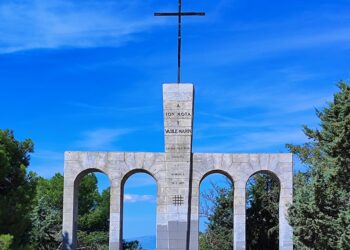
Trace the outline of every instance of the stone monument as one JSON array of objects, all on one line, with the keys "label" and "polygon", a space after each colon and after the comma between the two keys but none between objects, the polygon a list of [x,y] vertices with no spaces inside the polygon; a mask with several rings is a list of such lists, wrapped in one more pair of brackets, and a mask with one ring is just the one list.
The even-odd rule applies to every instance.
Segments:
[{"label": "stone monument", "polygon": [[65,250],[76,249],[77,229],[78,194],[79,184],[82,177],[91,172],[104,172],[110,179],[110,209],[109,250],[121,250],[122,243],[123,193],[123,187],[128,177],[133,174],[139,172],[149,173],[156,180],[158,193],[157,198],[157,229],[156,242],[157,250],[198,250],[199,218],[199,189],[201,181],[210,173],[222,173],[234,181],[234,201],[233,238],[235,250],[242,250],[246,248],[246,184],[250,176],[259,172],[268,172],[279,180],[280,188],[279,213],[279,249],[284,250],[293,250],[292,235],[292,230],[286,219],[287,205],[292,202],[293,167],[292,154],[231,154],[209,153],[192,153],[194,102],[194,84],[163,84],[163,101],[165,148],[165,153],[127,152],[65,152],[64,171],[63,246]]}]

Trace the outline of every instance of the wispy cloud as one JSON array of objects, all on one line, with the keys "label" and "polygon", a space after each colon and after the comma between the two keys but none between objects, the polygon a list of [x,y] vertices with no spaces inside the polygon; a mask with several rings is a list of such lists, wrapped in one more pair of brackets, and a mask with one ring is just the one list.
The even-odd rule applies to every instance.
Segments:
[{"label": "wispy cloud", "polygon": [[307,139],[299,127],[295,129],[284,129],[268,131],[264,131],[251,133],[248,133],[241,138],[239,143],[236,148],[240,147],[240,148],[260,150],[265,148],[269,148],[272,146],[279,145],[283,147],[287,143],[301,143]]},{"label": "wispy cloud", "polygon": [[[239,108],[256,107],[262,107],[266,110],[273,112],[275,116],[283,114],[288,114],[310,110],[324,106],[332,97],[329,92],[329,89],[324,89],[321,80],[325,73],[296,66],[283,67],[271,69],[258,75],[253,75],[249,80],[249,84],[238,85],[233,88],[228,89],[224,88],[214,88],[210,86],[205,94],[212,96],[214,90],[220,98],[214,100],[223,107]],[[316,92],[312,87],[315,82],[319,82],[320,88]],[[336,91],[335,81],[333,87]]]},{"label": "wispy cloud", "polygon": [[101,128],[103,129],[98,129],[90,131],[83,132],[82,136],[83,138],[75,143],[73,144],[78,147],[87,149],[92,150],[106,149],[110,149],[111,148],[113,143],[117,141],[121,136],[125,135],[135,130],[131,129],[109,129]]},{"label": "wispy cloud", "polygon": [[[261,152],[286,151],[285,144],[290,143],[300,144],[307,140],[302,131],[302,125],[305,124],[314,128],[318,127],[318,121],[315,114],[315,108],[323,108],[332,96],[328,92],[319,90],[315,92],[305,88],[305,83],[303,89],[298,87],[298,83],[293,83],[293,80],[318,78],[314,74],[296,70],[285,69],[287,70],[277,70],[287,75],[286,80],[279,83],[269,76],[262,77],[264,81],[271,83],[271,84],[263,86],[255,79],[250,82],[250,86],[238,86],[234,89],[230,90],[223,88],[208,88],[208,95],[221,97],[210,99],[213,109],[202,110],[197,113],[201,122],[195,128],[195,137],[199,143],[194,145],[194,149],[203,152]],[[281,79],[278,74],[278,79]]]},{"label": "wispy cloud", "polygon": [[66,104],[84,109],[108,112],[141,112],[152,111],[156,109],[158,107],[154,106],[135,106],[123,107],[119,108],[115,106],[101,106],[87,103],[77,102],[71,102]]},{"label": "wispy cloud", "polygon": [[156,197],[152,195],[145,195],[129,194],[124,194],[124,201],[129,203],[142,202],[156,202]]},{"label": "wispy cloud", "polygon": [[[337,8],[332,8],[328,4],[321,7],[321,4],[308,10],[306,6],[304,11],[300,12],[295,12],[291,11],[280,17],[273,16],[263,18],[267,20],[255,19],[250,21],[246,20],[234,20],[227,29],[226,27],[227,35],[217,38],[211,46],[205,43],[206,48],[206,52],[203,56],[203,47],[199,46],[193,49],[193,60],[200,58],[202,64],[205,62],[213,66],[214,64],[219,66],[234,63],[242,63],[250,61],[279,56],[283,53],[287,53],[306,50],[310,51],[325,48],[337,46],[337,50],[342,49],[349,49],[350,34],[349,23],[349,10],[340,6]],[[219,57],[221,60],[214,60]]]},{"label": "wispy cloud", "polygon": [[134,39],[133,35],[146,30],[155,25],[161,23],[161,20],[156,20],[150,16],[146,16],[141,13],[136,14],[136,10],[147,8],[143,1],[128,0],[110,1],[103,1],[91,0],[87,1],[59,0],[31,0],[17,1],[5,0],[0,2],[0,53],[7,53],[24,50],[42,48],[78,47],[83,48],[106,46],[119,46],[126,42]]},{"label": "wispy cloud", "polygon": [[[213,66],[218,66],[233,63],[242,63],[269,57],[279,56],[283,53],[288,53],[300,50],[312,50],[324,47],[338,45],[342,48],[349,49],[350,35],[350,29],[341,27],[340,28],[318,31],[317,32],[309,30],[295,34],[281,34],[277,37],[270,35],[266,35],[267,37],[243,39],[239,40],[235,38],[225,37],[225,40],[217,42],[213,48],[214,49],[207,48],[207,52],[203,54],[199,47],[198,51],[194,51],[191,57],[194,61],[200,59],[202,63],[207,63]],[[220,58],[220,60],[215,60],[216,58]]]},{"label": "wispy cloud", "polygon": [[287,129],[279,128],[281,129],[276,129],[257,132],[247,132],[233,135],[229,134],[222,140],[217,140],[213,141],[209,144],[203,142],[202,145],[195,147],[195,151],[200,152],[214,152],[212,153],[221,152],[233,153],[246,152],[255,153],[264,152],[268,153],[271,152],[275,152],[277,148],[279,152],[286,152],[285,144],[292,143],[296,144],[304,142],[307,138],[302,132],[300,128],[295,128]]},{"label": "wispy cloud", "polygon": [[30,171],[34,171],[35,172],[40,176],[47,178],[53,177],[52,176],[56,173],[62,173],[63,171],[64,159],[64,153],[59,151],[52,151],[44,149],[38,149],[32,154],[31,155],[31,162],[29,168]]}]

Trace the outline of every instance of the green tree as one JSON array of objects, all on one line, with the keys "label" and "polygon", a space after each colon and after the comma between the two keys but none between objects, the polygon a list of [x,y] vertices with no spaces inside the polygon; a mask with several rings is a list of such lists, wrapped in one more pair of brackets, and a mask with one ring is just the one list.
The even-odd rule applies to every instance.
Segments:
[{"label": "green tree", "polygon": [[123,240],[123,250],[144,250],[140,244],[139,241],[136,240],[132,241],[127,241]]},{"label": "green tree", "polygon": [[11,245],[13,240],[13,236],[9,235],[10,234],[6,234],[4,235],[0,235],[0,249],[3,250],[10,250]]},{"label": "green tree", "polygon": [[209,244],[209,240],[207,238],[208,233],[206,232],[202,233],[204,232],[199,232],[199,249],[202,250],[210,250],[212,249]]},{"label": "green tree", "polygon": [[[257,173],[249,179],[247,186],[247,206],[246,215],[247,220],[246,235],[247,249],[271,250],[278,249],[278,217],[279,185],[278,181],[273,178],[268,174],[261,173]],[[208,218],[207,230],[200,234],[199,242],[201,250],[228,250],[233,248],[233,185],[227,188],[223,188],[219,187],[214,184],[209,195],[204,193],[204,198],[212,202],[212,209],[202,208],[202,214],[205,214]]]},{"label": "green tree", "polygon": [[208,194],[204,194],[204,198],[210,201],[211,205],[209,207],[202,209],[201,213],[205,215],[208,219],[207,229],[206,232],[200,235],[200,244],[201,250],[225,250],[232,249],[233,247],[232,239],[233,235],[233,187],[232,183],[230,188],[220,187],[212,183],[212,191]]},{"label": "green tree", "polygon": [[294,202],[289,211],[289,220],[294,229],[295,244],[298,249],[350,249],[350,89],[349,85],[344,82],[338,84],[340,91],[334,95],[333,101],[329,103],[322,111],[317,110],[316,113],[320,121],[320,125],[319,129],[311,129],[304,125],[304,132],[310,141],[300,146],[288,145],[291,151],[297,155],[304,164],[308,166],[308,171],[305,173],[300,173],[295,177],[294,192]]},{"label": "green tree", "polygon": [[108,231],[98,231],[88,232],[80,230],[78,232],[78,245],[77,249],[100,250],[107,250],[108,248]]},{"label": "green tree", "polygon": [[96,175],[93,173],[86,175],[81,179],[79,187],[79,199],[78,197],[79,202],[78,213],[80,216],[88,213],[96,208],[98,204],[99,196],[98,188],[97,183],[98,183]]},{"label": "green tree", "polygon": [[32,229],[30,233],[30,241],[33,249],[57,249],[61,243],[62,226],[63,182],[63,176],[58,173],[50,179],[39,178],[37,182],[36,193],[33,205],[33,209],[31,213]]},{"label": "green tree", "polygon": [[98,191],[96,174],[88,174],[82,178],[79,189],[79,207],[78,212],[79,216],[78,221],[78,248],[85,248],[93,250],[98,250],[108,248],[109,217],[110,192],[109,189],[104,190],[101,195]]},{"label": "green tree", "polygon": [[[63,201],[63,189],[64,179],[62,175],[57,172],[51,179],[39,178],[38,177],[32,211],[30,214],[32,225],[32,229],[30,235],[31,248],[43,250],[56,249],[60,247],[62,240],[62,223]],[[98,191],[97,178],[93,173],[82,178],[79,189],[78,230],[78,249],[100,250],[108,248],[109,216],[110,190],[109,187],[100,194]],[[125,242],[125,247],[138,246],[135,242]],[[139,248],[131,248],[134,249],[141,249]]]},{"label": "green tree", "polygon": [[[50,179],[38,178],[33,208],[31,213],[32,229],[30,233],[31,245],[32,249],[56,249],[60,246],[62,239],[62,223],[63,201],[63,187],[64,179],[62,175],[58,173]],[[101,249],[101,247],[108,247],[109,208],[109,189],[104,190],[100,196],[97,185],[97,179],[94,174],[90,174],[81,179],[79,191],[79,208],[78,213],[79,217],[78,224],[78,238],[80,247],[90,247],[90,249]]]},{"label": "green tree", "polygon": [[33,143],[29,138],[23,141],[19,141],[15,139],[13,131],[7,130],[0,130],[0,212],[0,234],[10,234],[14,237],[13,244],[14,248],[19,248],[25,244],[28,240],[27,233],[30,229],[30,221],[29,214],[31,210],[31,203],[34,195],[35,183],[35,175],[32,173],[27,173],[27,169],[30,159],[29,153],[33,152]]},{"label": "green tree", "polygon": [[95,174],[89,174],[82,179],[79,190],[79,217],[78,226],[79,230],[88,232],[103,231],[108,232],[109,228],[109,215],[110,193],[110,189],[108,188],[101,193],[103,194],[98,193],[97,179]]},{"label": "green tree", "polygon": [[247,218],[246,229],[246,235],[247,249],[272,250],[279,249],[278,233],[279,231],[278,223],[279,199],[279,182],[269,174],[259,173],[252,176],[249,180],[247,186],[247,205],[246,214]]}]

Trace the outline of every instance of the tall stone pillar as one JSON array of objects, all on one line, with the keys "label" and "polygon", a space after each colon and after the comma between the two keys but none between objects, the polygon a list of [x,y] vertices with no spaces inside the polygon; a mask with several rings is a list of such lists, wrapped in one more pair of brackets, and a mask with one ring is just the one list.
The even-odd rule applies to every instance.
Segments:
[{"label": "tall stone pillar", "polygon": [[64,184],[63,207],[63,229],[62,233],[63,239],[63,250],[76,250],[77,234],[77,228],[78,206],[78,193],[79,187],[77,187],[77,181],[75,181],[75,175],[70,171],[66,170],[68,164],[69,166],[69,162],[65,162]]},{"label": "tall stone pillar", "polygon": [[[191,197],[192,195],[191,206],[191,217],[190,224],[191,222],[190,229],[190,242],[189,249],[192,250],[198,250],[199,248],[199,211],[200,191],[200,184],[199,180],[196,180],[192,179],[192,190]],[[193,160],[192,163],[193,165]]]},{"label": "tall stone pillar", "polygon": [[122,239],[121,226],[122,228],[121,221],[121,214],[120,207],[121,199],[118,198],[121,197],[121,191],[120,186],[119,179],[113,179],[111,183],[110,192],[110,217],[109,238],[109,249],[112,250],[121,250],[122,248],[122,242],[121,237]]},{"label": "tall stone pillar", "polygon": [[[279,207],[279,249],[282,250],[293,250],[293,242],[292,238],[293,236],[293,232],[292,228],[289,224],[287,218],[288,211],[288,207],[293,201],[293,174],[292,172],[288,172],[283,174],[286,176],[286,177],[281,184],[280,198]],[[292,170],[292,162],[291,165],[290,169]]]},{"label": "tall stone pillar", "polygon": [[182,250],[189,249],[190,245],[190,235],[191,225],[190,221],[191,201],[191,190],[192,168],[191,164],[192,150],[192,137],[193,107],[194,91],[193,84],[163,84],[163,91],[164,128],[165,140],[165,162],[166,170],[165,175],[165,180],[162,184],[159,198],[161,209],[158,209],[157,234],[157,250],[163,250],[167,249],[176,250]]},{"label": "tall stone pillar", "polygon": [[244,181],[238,181],[234,183],[235,187],[234,192],[234,226],[233,231],[234,250],[242,250],[246,249],[246,200],[245,185],[246,185]]}]

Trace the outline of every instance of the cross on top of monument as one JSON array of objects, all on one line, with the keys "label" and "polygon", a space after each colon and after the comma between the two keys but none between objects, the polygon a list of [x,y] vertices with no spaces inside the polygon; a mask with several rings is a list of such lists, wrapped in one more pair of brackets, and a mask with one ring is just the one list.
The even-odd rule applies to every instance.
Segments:
[{"label": "cross on top of monument", "polygon": [[181,16],[204,15],[204,13],[186,12],[181,12],[181,0],[179,0],[179,11],[175,13],[155,13],[156,16],[179,16],[178,59],[178,84],[163,84],[164,147],[164,152],[65,152],[64,175],[63,224],[63,250],[77,250],[77,233],[79,185],[84,175],[94,172],[106,173],[110,182],[109,250],[123,250],[123,233],[124,189],[127,178],[136,173],[147,173],[153,177],[157,185],[156,250],[199,250],[199,228],[200,186],[203,179],[210,174],[219,173],[224,175],[234,182],[233,203],[232,214],[233,250],[246,249],[246,190],[248,179],[255,174],[261,172],[271,174],[279,180],[280,187],[279,210],[279,250],[293,250],[292,231],[286,216],[288,207],[293,201],[293,162],[292,154],[272,154],[198,153],[192,152],[194,107],[194,84],[180,84],[181,17]]},{"label": "cross on top of monument", "polygon": [[203,16],[206,14],[203,12],[182,12],[182,0],[178,0],[178,12],[157,12],[153,14],[156,16],[178,16],[178,64],[177,79],[177,83],[179,84],[181,80],[181,22],[182,16]]}]

